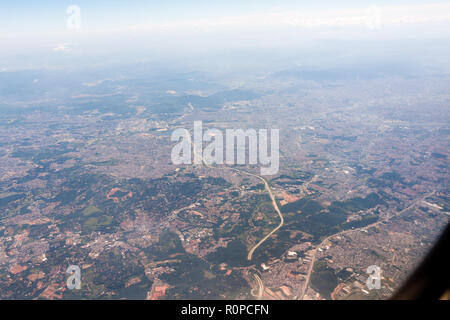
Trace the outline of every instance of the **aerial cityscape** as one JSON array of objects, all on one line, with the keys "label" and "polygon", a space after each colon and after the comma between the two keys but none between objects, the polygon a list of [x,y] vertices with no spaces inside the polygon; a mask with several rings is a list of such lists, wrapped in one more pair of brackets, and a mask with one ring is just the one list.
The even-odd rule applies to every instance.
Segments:
[{"label": "aerial cityscape", "polygon": [[[32,68],[0,68],[0,299],[132,299],[165,300],[183,299],[268,300],[377,300],[390,298],[429,251],[449,221],[450,65],[428,64],[407,59],[403,53],[388,59],[357,58],[342,53],[340,62],[316,63],[314,53],[306,59],[287,58],[281,63],[268,63],[276,58],[243,58],[244,67],[226,62],[235,60],[233,55],[224,57],[220,68],[199,66],[203,58],[191,63],[176,62],[116,61],[89,67],[49,67],[34,61]],[[232,129],[271,131],[268,156],[278,153],[276,170],[267,175],[260,169],[269,163],[251,162],[251,137],[243,137],[246,163],[206,162],[204,151],[209,142],[187,144],[197,162],[176,164],[171,157],[176,143],[172,135],[178,128],[194,134],[194,124],[202,122],[202,134],[217,142],[219,133]],[[69,284],[68,266],[79,267],[80,286],[74,290]],[[373,289],[368,280],[375,265],[381,285]],[[52,52],[63,57],[73,53],[63,48]],[[279,132],[277,151],[273,145],[274,131]],[[239,151],[239,147],[225,148],[219,152]],[[335,53],[324,53],[330,61]]]}]

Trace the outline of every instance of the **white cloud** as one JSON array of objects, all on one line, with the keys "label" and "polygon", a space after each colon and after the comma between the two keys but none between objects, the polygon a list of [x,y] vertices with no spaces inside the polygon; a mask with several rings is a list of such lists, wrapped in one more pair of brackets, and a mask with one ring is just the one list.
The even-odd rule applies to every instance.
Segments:
[{"label": "white cloud", "polygon": [[379,21],[383,26],[400,26],[421,23],[429,23],[450,22],[450,4],[427,4],[423,5],[407,5],[373,6],[361,9],[323,10],[308,10],[264,12],[245,15],[218,18],[177,21],[160,24],[151,23],[142,25],[130,26],[127,30],[142,30],[159,32],[178,31],[192,31],[208,33],[216,31],[242,31],[248,29],[275,28],[280,27],[307,28],[336,27],[353,27],[358,26],[365,27],[369,26],[373,23],[374,19]]},{"label": "white cloud", "polygon": [[62,52],[67,53],[72,51],[72,49],[68,44],[62,43],[64,44],[61,44],[53,48],[53,51],[58,52]]},{"label": "white cloud", "polygon": [[155,50],[155,52],[175,52],[204,51],[208,49],[262,48],[283,47],[303,47],[312,41],[333,39],[356,40],[382,40],[442,38],[450,37],[450,3],[390,5],[343,9],[297,9],[293,10],[279,9],[219,17],[205,17],[196,19],[174,20],[157,23],[153,21],[136,25],[114,25],[114,20],[95,27],[87,24],[77,32],[70,32],[64,28],[43,32],[38,30],[33,33],[0,35],[0,42],[7,44],[11,50],[23,51],[26,47],[39,48],[44,47],[48,51],[47,44],[60,44],[51,46],[52,51],[67,54],[74,51],[81,53],[90,52],[117,52],[121,50]]}]

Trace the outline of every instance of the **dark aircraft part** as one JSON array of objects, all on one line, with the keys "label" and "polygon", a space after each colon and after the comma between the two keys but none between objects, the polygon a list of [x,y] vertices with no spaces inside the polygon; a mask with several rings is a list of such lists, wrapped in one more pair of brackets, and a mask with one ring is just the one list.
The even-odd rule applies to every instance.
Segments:
[{"label": "dark aircraft part", "polygon": [[450,224],[448,224],[443,233],[439,239],[420,265],[409,277],[406,282],[392,298],[394,300],[430,300],[445,299],[449,297],[448,292],[450,288]]}]

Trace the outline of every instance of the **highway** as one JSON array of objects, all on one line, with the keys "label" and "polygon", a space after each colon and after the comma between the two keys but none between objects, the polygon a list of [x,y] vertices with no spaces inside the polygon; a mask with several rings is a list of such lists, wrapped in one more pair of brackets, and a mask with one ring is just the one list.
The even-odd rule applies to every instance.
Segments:
[{"label": "highway", "polygon": [[[265,185],[265,189],[268,193],[271,199],[273,207],[277,213],[280,219],[280,223],[270,232],[249,250],[247,258],[251,262],[254,251],[260,246],[269,238],[281,228],[284,224],[284,218],[279,208],[272,191],[269,184],[266,179],[261,176],[241,170],[235,168],[227,167],[214,167],[207,163],[204,158],[203,155],[199,155],[201,157],[203,164],[209,168],[216,169],[227,170],[231,170],[236,172],[242,174],[254,177],[262,181]],[[262,281],[259,276],[255,272],[254,277],[259,286],[258,295],[257,297],[261,298],[264,291],[264,286]],[[198,155],[196,151],[195,145],[192,141],[194,153]]]},{"label": "highway", "polygon": [[[279,208],[272,191],[267,181],[262,177],[258,175],[241,170],[235,168],[227,167],[214,167],[206,162],[202,155],[200,155],[201,159],[205,166],[213,169],[230,170],[246,175],[254,177],[262,181],[265,185],[265,189],[268,193],[271,199],[272,204],[280,219],[280,224],[276,227],[263,238],[254,246],[250,249],[247,257],[250,262],[252,260],[252,256],[255,250],[271,236],[281,228],[284,224],[284,218]],[[196,149],[194,143],[194,154]]]}]

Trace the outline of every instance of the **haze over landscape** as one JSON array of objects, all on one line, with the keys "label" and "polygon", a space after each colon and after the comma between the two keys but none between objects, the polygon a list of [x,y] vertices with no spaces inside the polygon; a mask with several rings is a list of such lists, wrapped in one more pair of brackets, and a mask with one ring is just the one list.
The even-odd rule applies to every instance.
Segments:
[{"label": "haze over landscape", "polygon": [[[450,4],[446,1],[286,1],[189,1],[77,1],[19,1],[0,4],[0,299],[319,299],[388,299],[429,250],[449,220],[448,171],[450,102]],[[202,153],[200,163],[174,164],[171,154],[175,144],[170,135],[179,128],[193,133],[195,122],[201,121],[204,130],[216,130],[209,138],[231,129],[279,129],[279,167],[275,174],[262,175],[260,163],[231,164],[207,163]],[[73,290],[66,285],[68,265],[80,266],[82,288]],[[368,266],[378,266],[382,271],[381,288],[371,289],[366,286]],[[250,146],[242,149],[250,157]]]}]

